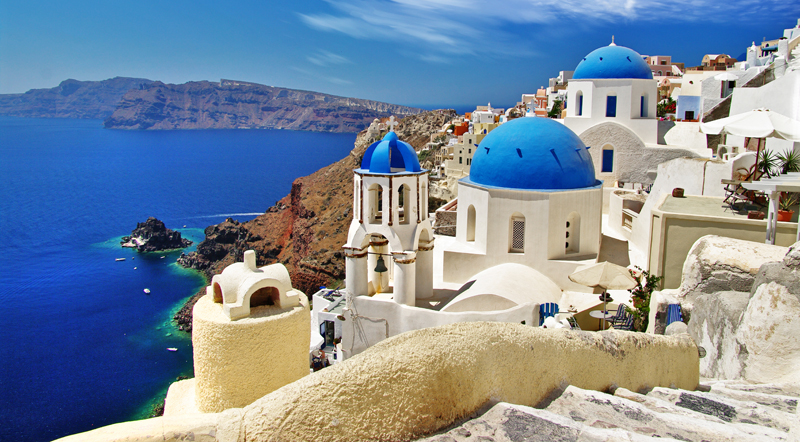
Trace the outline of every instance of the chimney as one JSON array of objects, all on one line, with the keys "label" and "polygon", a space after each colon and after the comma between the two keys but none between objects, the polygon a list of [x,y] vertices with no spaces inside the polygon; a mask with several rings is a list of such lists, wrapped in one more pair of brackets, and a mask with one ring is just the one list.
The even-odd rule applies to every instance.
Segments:
[{"label": "chimney", "polygon": [[248,250],[244,252],[244,262],[247,268],[251,270],[251,271],[255,271],[257,267],[256,266],[256,254],[254,250]]}]

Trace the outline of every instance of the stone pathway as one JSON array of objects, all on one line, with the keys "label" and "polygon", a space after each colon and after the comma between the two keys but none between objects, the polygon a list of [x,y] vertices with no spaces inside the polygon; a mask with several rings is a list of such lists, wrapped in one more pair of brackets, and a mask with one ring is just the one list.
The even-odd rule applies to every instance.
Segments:
[{"label": "stone pathway", "polygon": [[780,385],[744,383],[740,381],[706,380],[696,392],[658,387],[642,395],[619,387],[611,394],[569,386],[557,397],[540,409],[500,402],[482,414],[442,433],[420,440],[428,442],[471,442],[540,441],[544,442],[603,441],[729,441],[734,442],[757,441],[800,441],[800,415],[798,411],[798,400],[800,389]]}]

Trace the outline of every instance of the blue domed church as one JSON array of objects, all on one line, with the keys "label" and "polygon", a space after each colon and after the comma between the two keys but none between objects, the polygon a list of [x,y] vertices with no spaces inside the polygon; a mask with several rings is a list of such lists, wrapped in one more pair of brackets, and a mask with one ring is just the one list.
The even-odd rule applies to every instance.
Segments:
[{"label": "blue domed church", "polygon": [[572,284],[567,277],[578,265],[594,262],[601,246],[602,182],[596,179],[593,161],[588,149],[576,134],[555,120],[544,118],[519,118],[499,126],[482,140],[474,156],[469,177],[459,180],[456,241],[444,251],[443,278],[445,282],[466,282],[469,277],[482,270],[502,263],[517,263],[526,265],[544,274],[562,288],[585,290]]},{"label": "blue domed church", "polygon": [[348,235],[348,242],[344,247],[346,258],[346,287],[355,297],[390,292],[396,303],[413,306],[418,298],[427,298],[432,295],[433,273],[433,236],[431,222],[428,216],[428,170],[422,169],[415,151],[411,145],[398,139],[396,132],[390,131],[380,140],[370,145],[365,152],[359,169],[354,170],[354,187],[353,218]]},{"label": "blue domed church", "polygon": [[566,126],[579,135],[582,140],[591,147],[590,151],[595,167],[596,176],[605,182],[606,186],[612,186],[618,181],[646,183],[652,183],[652,177],[648,177],[641,161],[646,145],[656,146],[658,139],[658,123],[656,108],[658,98],[657,81],[653,79],[652,72],[639,53],[631,49],[616,45],[612,42],[609,46],[598,48],[587,55],[579,62],[567,87],[567,114],[563,121]]}]

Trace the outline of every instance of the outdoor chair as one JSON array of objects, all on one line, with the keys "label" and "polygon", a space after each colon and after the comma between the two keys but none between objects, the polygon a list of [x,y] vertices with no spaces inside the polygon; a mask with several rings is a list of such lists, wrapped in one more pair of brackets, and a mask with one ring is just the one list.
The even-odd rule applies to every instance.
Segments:
[{"label": "outdoor chair", "polygon": [[669,304],[667,310],[666,326],[668,326],[674,322],[682,322],[682,314],[680,304]]},{"label": "outdoor chair", "polygon": [[626,312],[626,318],[621,322],[617,322],[612,324],[613,329],[622,330],[632,331],[633,327],[634,317]]},{"label": "outdoor chair", "polygon": [[616,314],[613,318],[607,320],[613,325],[618,322],[624,322],[627,316],[628,316],[627,311],[627,307],[624,303],[620,303],[617,309]]},{"label": "outdoor chair", "polygon": [[570,316],[566,318],[572,330],[581,330],[581,328],[574,316]]},{"label": "outdoor chair", "polygon": [[540,320],[539,322],[539,326],[542,326],[546,317],[553,317],[559,313],[559,308],[557,303],[544,303],[540,304],[539,311]]}]

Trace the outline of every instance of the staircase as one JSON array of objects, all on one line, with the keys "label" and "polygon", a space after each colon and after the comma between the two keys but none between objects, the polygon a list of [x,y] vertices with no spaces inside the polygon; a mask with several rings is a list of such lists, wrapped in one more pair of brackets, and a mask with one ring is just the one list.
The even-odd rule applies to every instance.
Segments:
[{"label": "staircase", "polygon": [[800,43],[791,51],[787,68],[787,72],[790,71],[800,71]]},{"label": "staircase", "polygon": [[675,441],[800,441],[800,415],[798,411],[799,388],[767,384],[749,384],[738,381],[723,381],[707,380],[697,392],[657,387],[642,395],[619,387],[611,394],[569,386],[541,409],[499,402],[481,415],[445,432],[421,440],[433,442],[512,441]]}]

